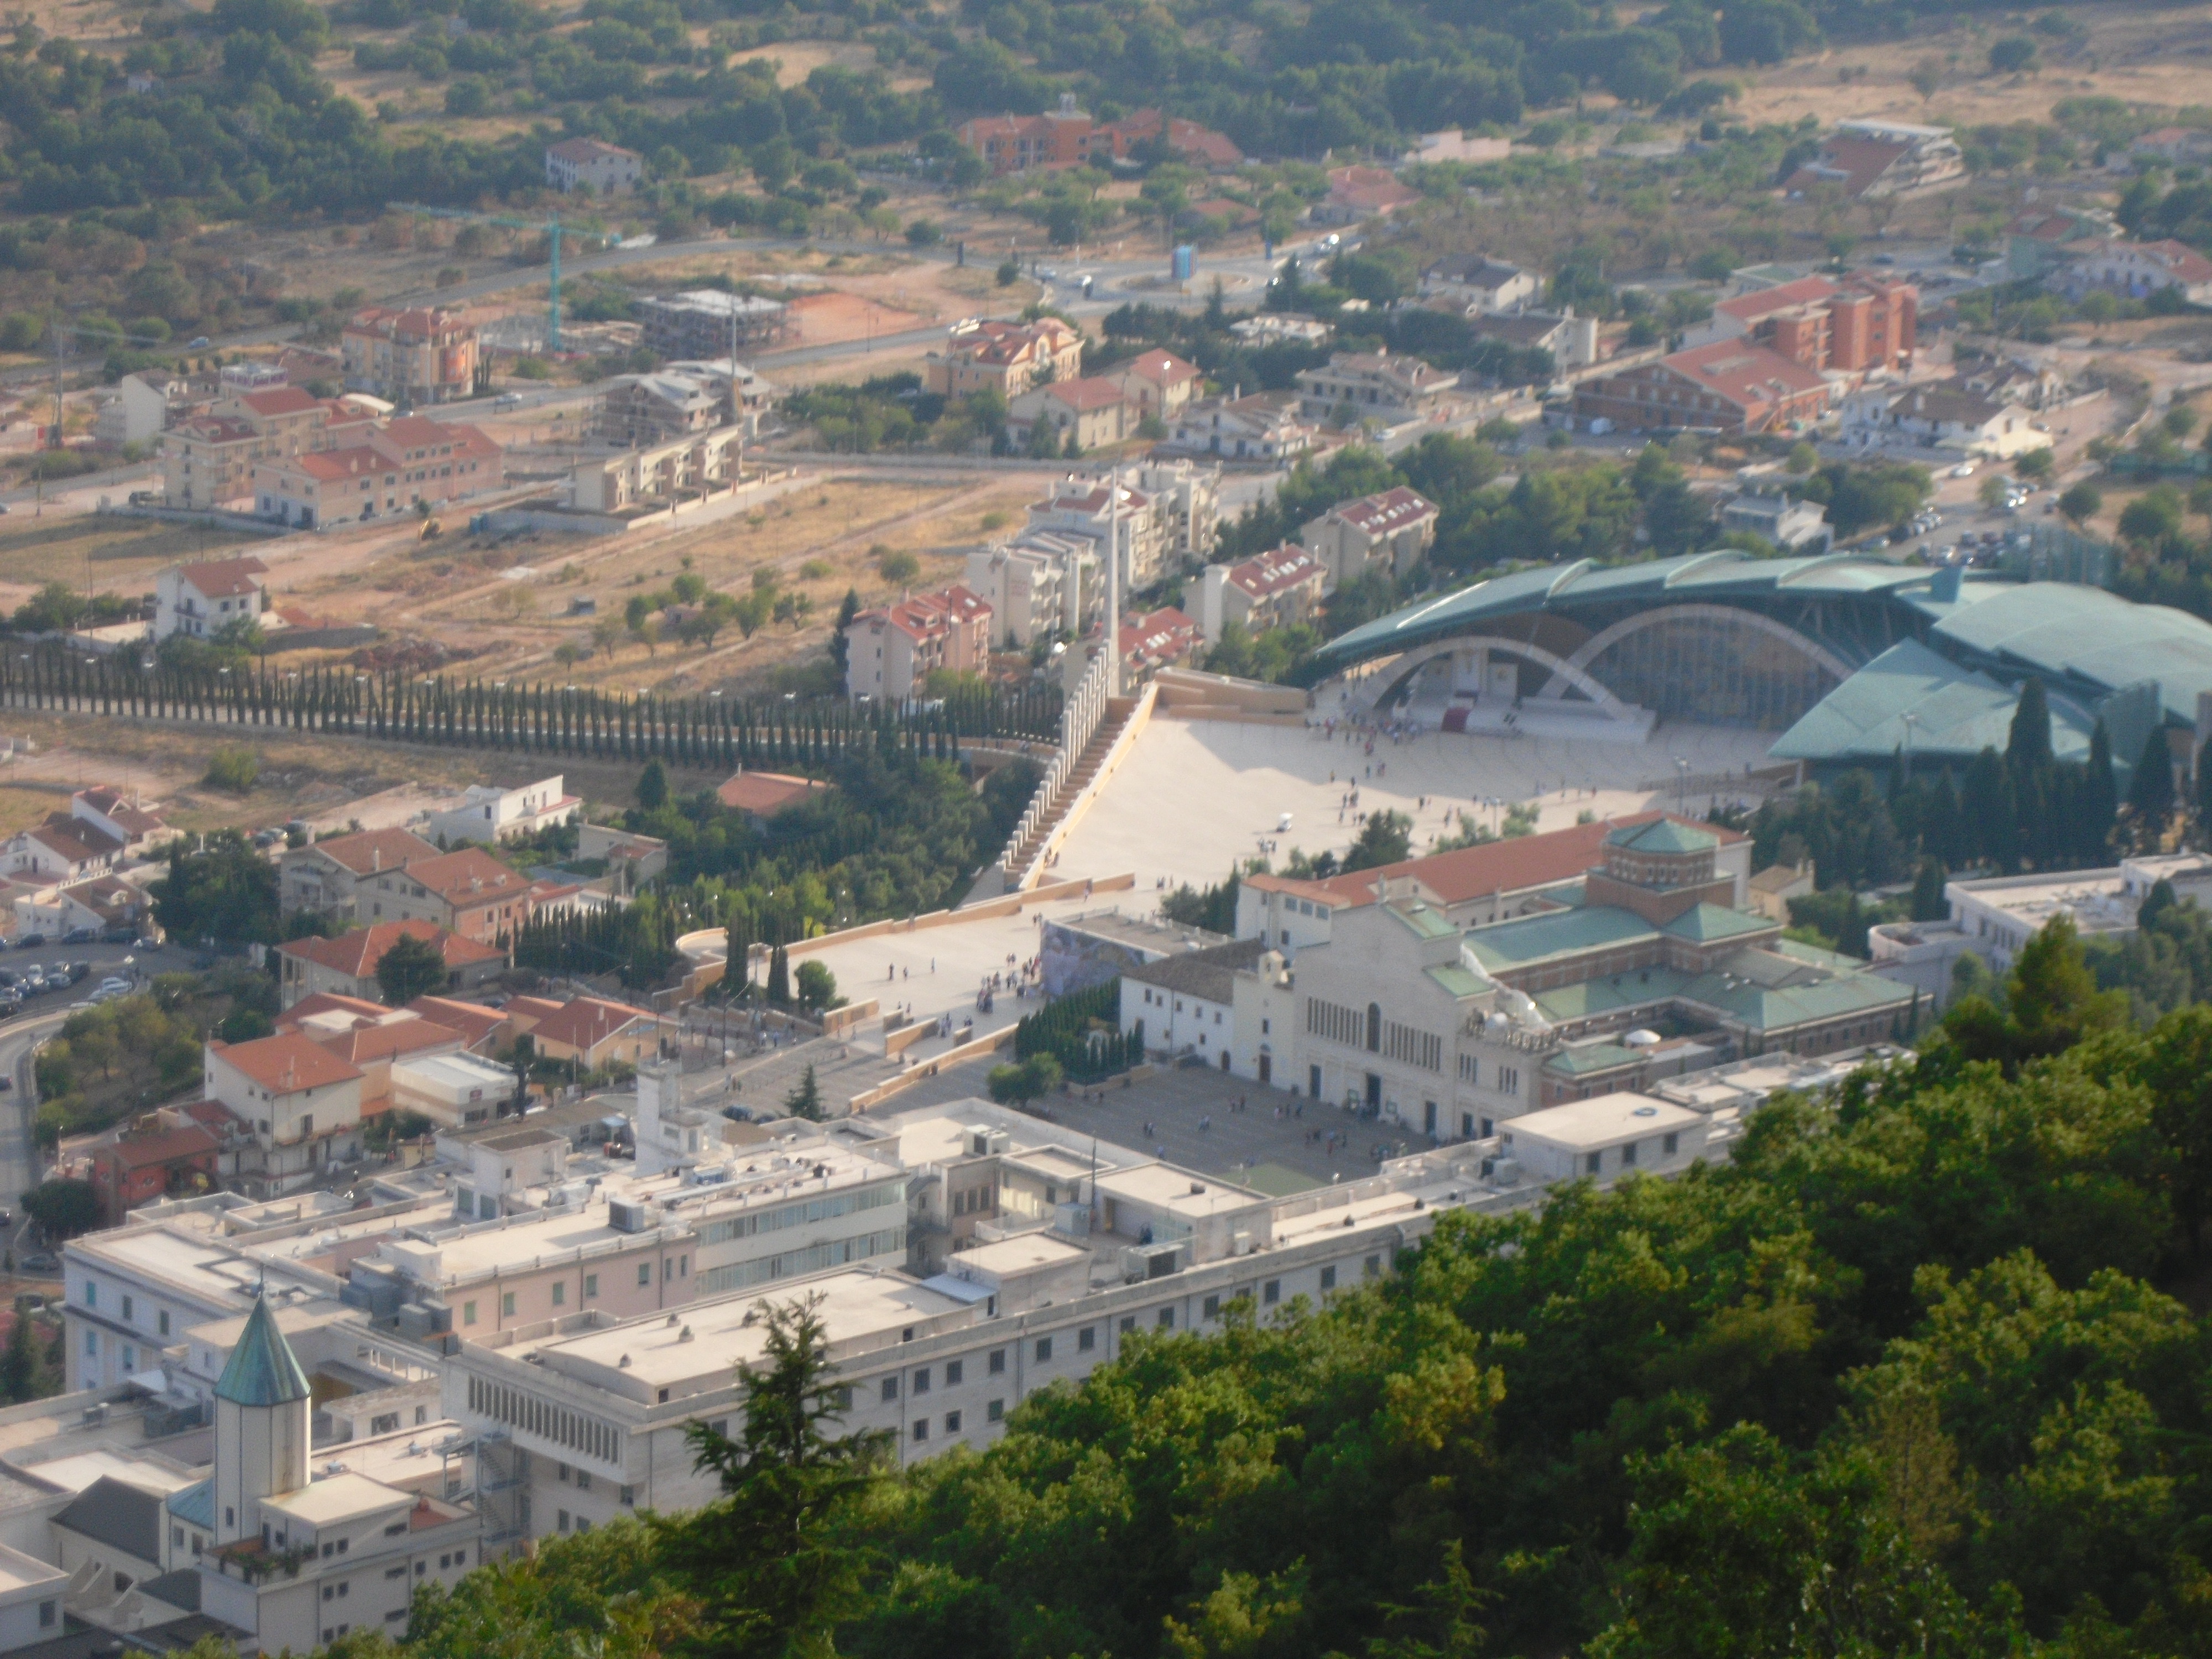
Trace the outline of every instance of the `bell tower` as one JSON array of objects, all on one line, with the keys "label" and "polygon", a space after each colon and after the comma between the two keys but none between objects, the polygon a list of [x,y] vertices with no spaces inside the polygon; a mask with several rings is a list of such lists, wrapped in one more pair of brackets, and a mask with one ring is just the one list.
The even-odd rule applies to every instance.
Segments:
[{"label": "bell tower", "polygon": [[216,1388],[215,1517],[216,1542],[227,1543],[259,1533],[258,1500],[301,1490],[308,1486],[312,1403],[310,1385],[263,1294],[257,1294],[252,1311]]}]

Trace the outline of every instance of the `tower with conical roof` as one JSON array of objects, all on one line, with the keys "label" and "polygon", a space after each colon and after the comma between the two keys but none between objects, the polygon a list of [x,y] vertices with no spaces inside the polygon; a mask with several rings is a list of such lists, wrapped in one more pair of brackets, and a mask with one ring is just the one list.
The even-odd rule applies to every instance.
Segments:
[{"label": "tower with conical roof", "polygon": [[308,1485],[312,1402],[309,1385],[264,1295],[258,1295],[216,1388],[215,1516],[218,1543],[259,1534],[258,1500],[303,1489]]}]

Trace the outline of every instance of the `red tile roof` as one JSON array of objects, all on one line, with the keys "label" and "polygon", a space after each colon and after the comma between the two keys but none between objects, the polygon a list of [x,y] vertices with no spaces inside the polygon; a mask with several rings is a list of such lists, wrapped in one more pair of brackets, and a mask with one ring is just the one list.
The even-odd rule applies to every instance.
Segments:
[{"label": "red tile roof", "polygon": [[533,1026],[532,1035],[538,1042],[555,1042],[586,1052],[639,1020],[652,1021],[657,1018],[650,1011],[596,998],[579,997],[568,1002]]},{"label": "red tile roof", "polygon": [[1840,291],[1834,283],[1820,276],[1810,276],[1789,283],[1743,294],[1715,305],[1714,311],[1748,324],[1784,310],[1832,298]]},{"label": "red tile roof", "polygon": [[1623,827],[1666,819],[1691,825],[1728,843],[1746,839],[1742,832],[1659,811],[1650,811],[1541,834],[1494,842],[1318,880],[1302,880],[1263,874],[1246,878],[1246,883],[1261,890],[1280,890],[1344,908],[1358,908],[1378,902],[1382,878],[1414,877],[1448,907],[1495,892],[1514,892],[1573,880],[1601,862],[1607,836]]},{"label": "red tile roof", "polygon": [[131,1170],[167,1164],[181,1158],[212,1154],[220,1149],[221,1139],[207,1127],[194,1124],[161,1132],[119,1138],[109,1150],[109,1156],[124,1169]]},{"label": "red tile roof", "polygon": [[287,386],[240,394],[236,400],[240,405],[258,416],[268,417],[303,413],[320,407],[322,403],[302,387]]},{"label": "red tile roof", "polygon": [[360,1078],[359,1070],[304,1035],[294,1032],[231,1045],[212,1039],[207,1048],[265,1091],[283,1095]]},{"label": "red tile roof", "polygon": [[827,791],[831,787],[824,781],[771,772],[741,771],[718,786],[717,797],[725,806],[761,817],[772,817],[812,794]]},{"label": "red tile roof", "polygon": [[1726,340],[1676,353],[1662,360],[1662,366],[1745,409],[1770,404],[1790,396],[1824,390],[1828,384],[1819,372],[1766,348],[1746,344],[1741,340]]},{"label": "red tile roof", "polygon": [[266,567],[258,558],[249,557],[186,565],[179,570],[179,576],[204,597],[216,598],[241,595],[256,591],[263,584],[253,579],[267,574]]},{"label": "red tile roof", "polygon": [[580,163],[607,157],[641,159],[635,152],[592,137],[573,137],[560,142],[549,147],[548,154],[561,160]]},{"label": "red tile roof", "polygon": [[1088,376],[1079,379],[1055,382],[1042,390],[1044,396],[1079,412],[1117,406],[1124,401],[1123,390],[1116,380],[1102,376]]},{"label": "red tile roof", "polygon": [[1386,535],[1401,531],[1437,514],[1438,508],[1410,488],[1400,486],[1382,493],[1341,502],[1330,510],[1332,514],[1370,536]]},{"label": "red tile roof", "polygon": [[1155,349],[1142,353],[1127,363],[1120,366],[1117,373],[1137,375],[1164,387],[1198,379],[1199,372],[1195,366],[1165,350]]},{"label": "red tile roof", "polygon": [[466,1047],[465,1034],[421,1017],[357,1027],[343,1032],[316,1036],[313,1039],[334,1054],[358,1066],[402,1054]]},{"label": "red tile roof", "polygon": [[1230,568],[1225,580],[1255,599],[1262,599],[1322,578],[1323,567],[1305,550],[1293,544],[1287,544]]},{"label": "red tile roof", "polygon": [[409,878],[452,903],[465,906],[509,895],[520,896],[530,887],[529,880],[479,848],[468,848],[411,862],[404,871]]},{"label": "red tile roof", "polygon": [[438,945],[450,970],[491,960],[504,960],[504,952],[491,945],[461,938],[425,920],[407,920],[354,929],[334,939],[307,938],[286,942],[279,946],[279,953],[359,979],[374,975],[383,956],[404,936]]},{"label": "red tile roof", "polygon": [[423,996],[404,1006],[406,1010],[425,1020],[459,1033],[471,1048],[508,1024],[506,1011],[439,996]]},{"label": "red tile roof", "polygon": [[363,831],[319,840],[312,844],[313,850],[327,856],[356,875],[398,870],[411,860],[441,857],[436,845],[405,829],[393,828]]},{"label": "red tile roof", "polygon": [[1331,170],[1328,174],[1330,200],[1345,206],[1370,212],[1384,211],[1419,200],[1419,192],[1405,185],[1388,169],[1359,166],[1350,166]]}]

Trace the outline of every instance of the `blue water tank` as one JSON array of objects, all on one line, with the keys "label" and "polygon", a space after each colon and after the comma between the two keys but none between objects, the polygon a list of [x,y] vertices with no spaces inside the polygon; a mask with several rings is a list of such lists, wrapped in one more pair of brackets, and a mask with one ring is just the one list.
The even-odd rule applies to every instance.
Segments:
[{"label": "blue water tank", "polygon": [[1195,248],[1189,244],[1176,246],[1172,253],[1172,274],[1174,280],[1179,283],[1190,281],[1194,269]]}]

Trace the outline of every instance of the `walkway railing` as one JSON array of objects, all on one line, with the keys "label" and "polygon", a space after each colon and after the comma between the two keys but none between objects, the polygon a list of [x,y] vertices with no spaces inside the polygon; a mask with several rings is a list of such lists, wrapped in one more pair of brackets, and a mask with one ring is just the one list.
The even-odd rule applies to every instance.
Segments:
[{"label": "walkway railing", "polygon": [[1010,836],[999,862],[1006,890],[1018,889],[1032,872],[1038,853],[1026,852],[1033,835],[1049,822],[1082,755],[1096,734],[1109,709],[1109,658],[1101,652],[1063,704],[1057,752],[1047,767],[1031,800]]}]

